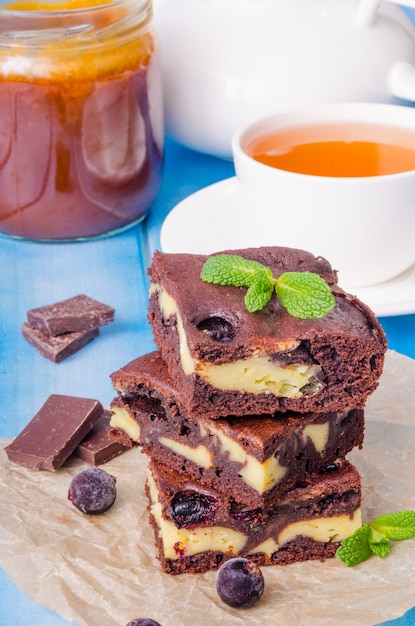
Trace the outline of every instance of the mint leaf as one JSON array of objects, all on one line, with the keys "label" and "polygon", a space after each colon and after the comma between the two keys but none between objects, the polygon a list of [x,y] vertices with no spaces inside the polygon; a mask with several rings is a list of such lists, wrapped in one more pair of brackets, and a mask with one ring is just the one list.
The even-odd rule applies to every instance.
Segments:
[{"label": "mint leaf", "polygon": [[398,541],[415,537],[415,511],[411,510],[403,511],[384,515],[377,518],[370,525],[377,531],[381,533],[388,539]]},{"label": "mint leaf", "polygon": [[388,540],[383,533],[379,532],[370,525],[369,544],[371,551],[380,557],[385,558],[390,551],[390,545]]},{"label": "mint leaf", "polygon": [[268,282],[273,286],[271,270],[258,262],[246,259],[237,255],[229,255],[223,254],[209,257],[202,268],[201,279],[206,282],[222,285],[242,286],[249,287],[256,282],[261,281]]},{"label": "mint leaf", "polygon": [[372,552],[381,558],[385,558],[389,553],[391,549],[389,542],[385,539],[385,541],[378,543],[374,543],[370,542],[370,547]]},{"label": "mint leaf", "polygon": [[292,316],[304,319],[324,317],[333,309],[336,303],[334,296],[329,286],[320,275],[310,272],[286,272],[277,279],[273,277],[271,269],[256,261],[246,259],[238,255],[219,254],[208,257],[201,271],[201,279],[206,282],[225,286],[248,287],[245,297],[245,305],[249,312],[256,312],[265,307],[271,298],[274,289],[282,304]]},{"label": "mint leaf", "polygon": [[391,548],[389,541],[398,541],[415,537],[415,511],[411,510],[404,511],[388,514],[378,517],[370,524],[366,523],[359,528],[349,537],[343,540],[336,552],[336,556],[347,565],[350,566],[357,564],[369,558],[371,552],[383,558],[389,554]]},{"label": "mint leaf", "polygon": [[248,291],[246,292],[244,300],[246,308],[250,312],[255,312],[260,310],[264,308],[271,298],[273,291],[273,285],[267,285],[259,281],[249,287]]},{"label": "mint leaf", "polygon": [[334,307],[336,303],[334,296],[329,286],[322,277],[317,274],[309,272],[286,272],[279,277],[276,287],[276,292],[282,304],[292,316],[303,319],[308,319],[321,318],[327,315]]},{"label": "mint leaf", "polygon": [[367,523],[357,529],[351,536],[344,539],[340,545],[336,552],[336,556],[349,567],[356,565],[366,560],[371,556],[372,552],[371,548],[369,544],[370,528],[369,524]]}]

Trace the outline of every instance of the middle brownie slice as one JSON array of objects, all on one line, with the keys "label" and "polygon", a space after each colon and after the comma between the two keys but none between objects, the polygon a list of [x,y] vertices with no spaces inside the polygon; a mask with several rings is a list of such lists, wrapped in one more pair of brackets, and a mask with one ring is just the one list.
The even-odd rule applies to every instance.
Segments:
[{"label": "middle brownie slice", "polygon": [[263,507],[279,498],[311,472],[321,471],[339,458],[344,458],[353,448],[362,446],[364,433],[364,413],[362,409],[349,409],[337,412],[296,414],[291,413],[257,416],[232,417],[217,419],[189,416],[179,404],[178,395],[158,351],[138,358],[110,376],[118,395],[112,403],[111,436],[126,445],[141,446],[149,456],[166,466],[221,493],[232,494],[235,501],[254,507]]}]

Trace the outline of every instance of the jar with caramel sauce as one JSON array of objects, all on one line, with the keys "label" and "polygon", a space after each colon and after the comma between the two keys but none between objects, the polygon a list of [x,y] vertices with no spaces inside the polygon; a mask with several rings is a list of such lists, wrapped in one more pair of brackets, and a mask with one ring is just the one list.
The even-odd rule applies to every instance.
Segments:
[{"label": "jar with caramel sauce", "polygon": [[18,0],[0,5],[0,233],[40,241],[62,241],[95,238],[120,231],[138,222],[147,214],[160,186],[163,155],[163,110],[159,53],[152,27],[152,6],[150,0],[116,0],[104,3],[99,0],[70,0],[43,2],[39,0]]}]

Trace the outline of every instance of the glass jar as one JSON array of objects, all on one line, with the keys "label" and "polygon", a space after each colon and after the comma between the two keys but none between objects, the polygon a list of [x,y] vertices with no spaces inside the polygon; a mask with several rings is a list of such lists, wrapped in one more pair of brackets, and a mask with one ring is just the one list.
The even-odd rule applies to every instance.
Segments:
[{"label": "glass jar", "polygon": [[163,155],[163,120],[161,74],[159,53],[152,28],[152,0],[116,0],[104,3],[97,0],[65,0],[58,2],[19,0],[0,5],[0,233],[41,241],[61,241],[100,237],[132,226],[145,216],[156,196],[160,185]]}]

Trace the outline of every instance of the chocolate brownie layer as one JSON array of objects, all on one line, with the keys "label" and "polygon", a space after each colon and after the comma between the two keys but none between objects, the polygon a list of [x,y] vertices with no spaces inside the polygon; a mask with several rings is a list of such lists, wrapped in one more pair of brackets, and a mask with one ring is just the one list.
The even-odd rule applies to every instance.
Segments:
[{"label": "chocolate brownie layer", "polygon": [[311,475],[299,486],[289,492],[284,500],[273,506],[262,509],[251,509],[236,504],[233,498],[205,488],[151,460],[147,483],[150,517],[154,531],[159,560],[164,571],[173,574],[185,572],[202,572],[216,568],[225,560],[234,556],[242,556],[251,558],[261,565],[284,564],[313,559],[322,559],[333,556],[341,540],[353,533],[361,524],[361,491],[359,474],[351,464],[345,461],[328,467],[325,473]]},{"label": "chocolate brownie layer", "polygon": [[125,445],[141,445],[148,455],[178,472],[226,494],[232,493],[235,499],[252,507],[264,506],[282,496],[308,472],[317,471],[345,455],[353,448],[362,445],[364,430],[364,412],[360,409],[339,412],[300,414],[287,413],[270,416],[231,417],[214,420],[204,417],[198,419],[190,418],[179,407],[177,395],[165,365],[157,351],[136,359],[111,376],[118,389],[126,388],[129,393],[117,397],[112,403],[111,436]]},{"label": "chocolate brownie layer", "polygon": [[213,285],[202,281],[199,276],[207,257],[200,255],[155,253],[149,271],[151,277],[149,315],[156,343],[166,363],[188,413],[216,418],[227,415],[263,414],[289,410],[302,412],[343,410],[347,406],[362,407],[369,394],[376,388],[383,366],[386,344],[384,332],[371,311],[353,296],[345,293],[337,284],[336,274],[326,260],[304,251],[274,247],[227,251],[267,265],[276,278],[286,271],[309,271],[320,274],[330,286],[335,296],[337,306],[323,319],[298,319],[288,314],[275,295],[264,309],[255,313],[248,313],[243,302],[245,288]]}]

